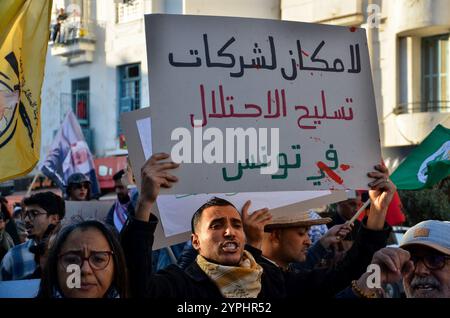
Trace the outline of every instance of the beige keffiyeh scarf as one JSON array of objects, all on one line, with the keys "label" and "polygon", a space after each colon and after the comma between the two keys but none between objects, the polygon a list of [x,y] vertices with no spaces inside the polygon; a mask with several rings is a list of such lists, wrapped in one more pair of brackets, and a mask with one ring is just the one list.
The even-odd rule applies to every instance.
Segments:
[{"label": "beige keffiyeh scarf", "polygon": [[244,251],[243,259],[238,266],[225,266],[209,262],[203,257],[199,255],[197,256],[196,261],[199,266],[206,274],[218,287],[225,298],[256,298],[261,289],[261,277],[263,269],[255,260],[249,252]]}]

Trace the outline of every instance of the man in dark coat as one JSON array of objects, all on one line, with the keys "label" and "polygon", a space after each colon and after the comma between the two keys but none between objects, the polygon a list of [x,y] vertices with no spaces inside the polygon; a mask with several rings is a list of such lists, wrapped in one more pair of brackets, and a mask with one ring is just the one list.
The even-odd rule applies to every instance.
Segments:
[{"label": "man in dark coat", "polygon": [[164,161],[170,155],[158,153],[154,155],[146,162],[141,170],[141,191],[136,210],[135,217],[130,218],[122,233],[122,242],[129,268],[132,293],[138,297],[200,299],[198,298],[271,298],[332,296],[362,274],[371,260],[373,253],[384,246],[389,232],[384,227],[384,220],[389,203],[396,188],[388,179],[387,168],[377,166],[375,171],[368,174],[374,181],[370,183],[372,203],[370,217],[362,228],[354,245],[343,262],[331,270],[315,270],[306,274],[283,271],[271,261],[262,257],[260,249],[264,228],[271,218],[267,209],[262,209],[248,215],[249,204],[245,205],[241,215],[231,203],[222,199],[214,198],[198,209],[192,219],[192,244],[199,254],[194,263],[184,270],[174,265],[155,274],[151,270],[151,254],[146,251],[153,245],[154,233],[158,220],[151,212],[161,187],[169,188],[179,179],[168,172],[180,165],[175,163]]}]

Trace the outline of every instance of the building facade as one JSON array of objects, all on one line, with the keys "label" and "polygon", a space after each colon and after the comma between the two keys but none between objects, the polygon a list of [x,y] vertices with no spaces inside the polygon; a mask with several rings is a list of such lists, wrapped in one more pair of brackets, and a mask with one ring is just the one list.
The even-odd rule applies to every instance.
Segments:
[{"label": "building facade", "polygon": [[50,41],[42,97],[42,157],[46,153],[67,109],[72,108],[78,117],[88,142],[96,156],[101,157],[123,152],[119,122],[119,113],[149,106],[148,73],[143,15],[147,13],[165,13],[232,16],[264,18],[362,27],[366,29],[371,63],[381,141],[386,162],[392,168],[438,124],[450,127],[450,48],[449,44],[450,24],[450,1],[444,0],[216,0],[110,0],[103,1],[86,0],[54,1],[55,21],[57,17],[56,9],[64,7],[68,16],[55,41]]}]

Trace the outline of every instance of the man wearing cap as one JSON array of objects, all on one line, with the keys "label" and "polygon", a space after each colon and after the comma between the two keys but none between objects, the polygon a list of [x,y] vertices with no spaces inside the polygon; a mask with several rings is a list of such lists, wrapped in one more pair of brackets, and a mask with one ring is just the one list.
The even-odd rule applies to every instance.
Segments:
[{"label": "man wearing cap", "polygon": [[262,244],[262,255],[267,259],[271,261],[284,270],[292,270],[291,263],[303,263],[302,266],[294,266],[299,269],[312,269],[324,258],[330,253],[329,248],[334,244],[336,244],[352,230],[351,226],[346,224],[336,225],[333,227],[313,245],[311,247],[311,240],[309,236],[309,230],[311,226],[326,224],[330,222],[331,218],[312,218],[310,213],[306,211],[300,212],[292,216],[282,216],[274,217],[270,223],[265,226]]},{"label": "man wearing cap", "polygon": [[[450,298],[450,222],[446,221],[429,220],[418,223],[408,230],[403,237],[400,248],[385,248],[374,254],[372,264],[379,265],[380,271],[380,284],[393,283],[398,281],[403,278],[403,285],[407,298]],[[352,283],[352,287],[345,290],[339,295],[343,297],[381,297],[384,295],[383,291],[370,283],[371,273],[368,272],[362,275],[360,279]]]},{"label": "man wearing cap", "polygon": [[68,200],[75,201],[89,201],[91,193],[91,183],[88,177],[81,173],[75,173],[70,175],[68,179],[66,192]]},{"label": "man wearing cap", "polygon": [[14,244],[17,245],[25,242],[27,239],[28,234],[27,233],[25,223],[23,219],[23,210],[21,205],[18,201],[14,205],[14,207],[13,218],[17,228],[18,239],[18,243]]}]

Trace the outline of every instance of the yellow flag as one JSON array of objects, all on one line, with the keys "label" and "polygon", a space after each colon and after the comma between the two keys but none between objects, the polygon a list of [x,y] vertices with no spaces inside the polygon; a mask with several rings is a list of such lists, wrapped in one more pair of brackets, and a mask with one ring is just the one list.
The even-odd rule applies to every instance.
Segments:
[{"label": "yellow flag", "polygon": [[0,137],[0,182],[9,179],[26,174],[31,171],[39,160],[40,146],[40,112],[41,100],[40,96],[44,72],[45,61],[48,43],[52,0],[0,0]]}]

